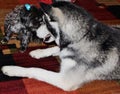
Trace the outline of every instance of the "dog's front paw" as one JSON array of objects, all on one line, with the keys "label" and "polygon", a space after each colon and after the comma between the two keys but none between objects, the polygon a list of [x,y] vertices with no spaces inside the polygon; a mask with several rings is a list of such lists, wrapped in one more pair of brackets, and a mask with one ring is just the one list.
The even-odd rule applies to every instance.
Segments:
[{"label": "dog's front paw", "polygon": [[33,51],[32,51],[29,53],[31,57],[38,59],[46,57],[46,55],[47,55],[43,49],[38,49]]},{"label": "dog's front paw", "polygon": [[16,66],[3,66],[1,70],[2,70],[2,72],[6,75],[11,76],[24,77],[25,75],[24,76],[25,72],[24,68]]}]

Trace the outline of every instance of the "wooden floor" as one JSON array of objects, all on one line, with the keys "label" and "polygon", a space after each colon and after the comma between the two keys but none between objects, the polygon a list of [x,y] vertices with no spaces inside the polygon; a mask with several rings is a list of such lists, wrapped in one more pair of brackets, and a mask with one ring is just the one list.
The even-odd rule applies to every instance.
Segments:
[{"label": "wooden floor", "polygon": [[[77,94],[120,94],[120,84],[116,81],[95,81],[90,83],[89,83],[83,86],[82,88],[78,89],[78,91],[79,93]],[[17,5],[19,4],[18,0],[0,0],[0,26],[3,25],[4,21],[4,18],[6,14],[7,13],[13,8]]]},{"label": "wooden floor", "polygon": [[17,0],[0,0],[0,26],[3,25],[5,15],[9,12],[18,4],[19,4]]}]

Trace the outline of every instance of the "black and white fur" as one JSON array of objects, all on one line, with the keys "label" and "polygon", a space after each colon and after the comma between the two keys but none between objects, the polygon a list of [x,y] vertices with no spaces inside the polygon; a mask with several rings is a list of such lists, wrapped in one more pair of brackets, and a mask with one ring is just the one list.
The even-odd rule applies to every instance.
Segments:
[{"label": "black and white fur", "polygon": [[6,15],[4,25],[5,36],[4,37],[1,41],[2,44],[4,44],[8,42],[12,36],[13,34],[17,34],[17,39],[20,40],[20,49],[23,53],[25,51],[28,46],[29,43],[33,41],[36,42],[41,42],[41,41],[36,35],[36,31],[43,21],[42,16],[43,14],[41,10],[36,7],[32,5],[29,6],[31,7],[30,10],[27,10],[25,6],[26,5],[19,5],[15,7],[11,12]]},{"label": "black and white fur", "polygon": [[[37,31],[37,37],[45,39],[49,34],[50,38],[45,42],[49,42],[54,41],[59,45],[51,48],[43,49],[38,49],[30,52],[31,56],[37,59],[50,56],[53,55],[58,55],[60,59],[61,63],[60,70],[58,73],[50,71],[40,68],[27,68],[16,66],[4,66],[2,69],[3,73],[9,76],[27,77],[36,79],[42,81],[43,81],[58,87],[64,90],[69,91],[77,89],[86,83],[95,80],[109,80],[120,79],[120,61],[119,63],[120,55],[120,31],[117,29],[108,26],[101,23],[96,20],[87,12],[82,8],[75,5],[71,3],[65,2],[58,2],[51,5],[49,5],[41,4],[41,6],[44,12],[45,12],[45,16],[44,21],[45,19],[46,24],[41,25],[41,26]],[[52,20],[48,20],[49,17]]]}]

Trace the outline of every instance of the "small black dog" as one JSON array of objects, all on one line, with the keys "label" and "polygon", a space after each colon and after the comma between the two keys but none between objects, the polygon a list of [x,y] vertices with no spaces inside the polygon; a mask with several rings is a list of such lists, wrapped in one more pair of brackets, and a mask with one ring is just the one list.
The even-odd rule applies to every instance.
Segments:
[{"label": "small black dog", "polygon": [[16,6],[13,11],[12,11],[6,15],[5,20],[4,26],[5,34],[4,38],[1,41],[2,44],[4,44],[8,42],[13,34],[13,33],[17,34],[17,39],[20,40],[20,51],[24,52],[26,49],[28,45],[31,41],[37,42],[41,42],[41,41],[36,35],[36,31],[41,24],[43,23],[43,19],[42,16],[43,14],[41,10],[34,6],[29,4],[25,4],[25,5]]}]

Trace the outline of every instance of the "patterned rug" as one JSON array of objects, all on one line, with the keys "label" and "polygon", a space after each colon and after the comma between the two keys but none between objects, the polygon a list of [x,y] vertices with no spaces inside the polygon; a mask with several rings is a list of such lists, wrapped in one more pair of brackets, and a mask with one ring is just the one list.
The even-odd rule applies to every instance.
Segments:
[{"label": "patterned rug", "polygon": [[[75,91],[70,92],[66,92],[58,88],[43,82],[32,79],[24,78],[9,77],[2,74],[1,70],[0,72],[0,94],[120,94],[120,86],[118,82],[119,81],[96,81],[89,83],[85,85],[81,88]],[[58,61],[57,57],[50,57],[42,59],[37,59],[39,60],[30,57],[29,54],[30,51],[39,48],[47,48],[48,46],[39,44],[31,43],[25,53],[20,53],[19,50],[19,41],[13,40],[12,40],[6,45],[1,45],[0,43],[0,67],[4,66],[5,65],[17,65],[27,67],[38,67],[57,72],[59,71],[59,67],[60,65]],[[120,0],[85,0],[76,0],[75,4],[76,4],[83,7],[91,13],[94,17],[100,21],[110,25],[120,25],[120,18],[119,20],[120,15],[114,13],[113,8],[110,4],[106,4],[109,3],[113,3],[113,1],[114,1],[114,6],[118,5],[119,4],[115,4],[115,2],[119,2]],[[29,3],[37,5],[39,0],[0,0],[0,40],[1,40],[4,34],[4,30],[3,27],[4,23],[4,19],[5,15],[9,12],[17,5],[22,4]],[[51,0],[41,0],[48,3],[51,3]]]}]

